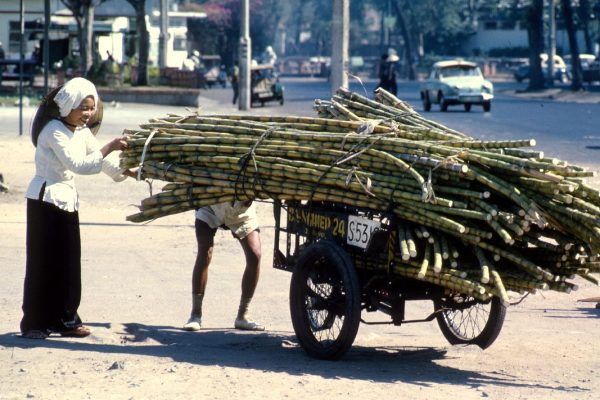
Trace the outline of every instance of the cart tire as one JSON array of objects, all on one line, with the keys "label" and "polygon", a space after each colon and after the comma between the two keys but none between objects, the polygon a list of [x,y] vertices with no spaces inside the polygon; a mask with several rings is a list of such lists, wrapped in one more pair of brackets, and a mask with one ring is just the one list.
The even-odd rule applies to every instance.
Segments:
[{"label": "cart tire", "polygon": [[491,345],[497,338],[502,328],[506,312],[506,307],[496,295],[489,301],[484,303],[476,300],[470,296],[456,295],[455,296],[441,299],[434,300],[434,305],[436,310],[444,309],[436,315],[437,322],[443,334],[450,344],[454,345],[463,344],[468,344],[477,345],[484,350]]},{"label": "cart tire", "polygon": [[290,308],[292,323],[299,343],[309,355],[320,359],[335,360],[343,356],[351,347],[358,331],[361,311],[360,302],[360,284],[352,260],[340,246],[331,241],[323,240],[309,245],[301,252],[292,275],[290,289]]}]

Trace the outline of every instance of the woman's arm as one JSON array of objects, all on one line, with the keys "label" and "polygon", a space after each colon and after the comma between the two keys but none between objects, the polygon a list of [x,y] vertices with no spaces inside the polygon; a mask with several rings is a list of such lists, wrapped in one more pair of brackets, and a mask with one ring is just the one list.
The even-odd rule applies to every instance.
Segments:
[{"label": "woman's arm", "polygon": [[89,152],[85,149],[77,149],[74,144],[67,134],[58,129],[50,132],[48,145],[63,165],[69,170],[75,173],[85,175],[99,173],[102,167],[102,162],[103,156],[100,150]]},{"label": "woman's arm", "polygon": [[123,137],[117,137],[112,140],[103,146],[100,150],[102,154],[103,157],[105,157],[109,154],[114,151],[119,151],[123,150],[127,148],[127,142],[125,138]]}]

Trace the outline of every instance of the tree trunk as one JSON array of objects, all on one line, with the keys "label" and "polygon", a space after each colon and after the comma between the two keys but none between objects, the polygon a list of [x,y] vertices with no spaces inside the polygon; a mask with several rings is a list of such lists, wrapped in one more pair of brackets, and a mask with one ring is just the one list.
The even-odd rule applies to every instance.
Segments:
[{"label": "tree trunk", "polygon": [[142,86],[148,86],[148,69],[149,47],[149,35],[146,24],[145,13],[145,8],[146,0],[126,0],[132,5],[135,10],[136,16],[136,25],[137,47],[138,60],[137,67],[137,79],[131,84]]},{"label": "tree trunk", "polygon": [[146,24],[145,13],[145,0],[138,0],[136,8],[136,21],[138,41],[138,70],[137,85],[142,86],[148,85],[148,70],[149,48],[149,35]]},{"label": "tree trunk", "polygon": [[393,2],[394,9],[398,19],[398,23],[400,27],[401,33],[404,39],[405,50],[406,68],[406,75],[409,80],[416,80],[416,70],[414,60],[414,54],[412,43],[413,45],[413,40],[407,25],[407,22],[402,10],[397,1]]},{"label": "tree trunk", "polygon": [[92,0],[83,5],[83,25],[82,27],[83,31],[81,37],[82,39],[80,43],[80,58],[81,56],[80,71],[82,76],[86,76],[92,65],[93,61],[92,55],[93,45],[94,6]]},{"label": "tree trunk", "polygon": [[529,46],[529,63],[530,67],[529,72],[529,84],[527,90],[540,90],[544,88],[545,84],[541,66],[541,62],[540,55],[543,51],[544,44],[543,31],[543,0],[534,0],[527,11],[527,27]]},{"label": "tree trunk", "polygon": [[571,0],[562,0],[563,6],[566,30],[568,35],[572,64],[571,91],[577,91],[583,89],[582,80],[582,70],[579,56],[579,52],[576,34],[576,29],[574,21],[573,8],[572,10]]},{"label": "tree trunk", "polygon": [[591,6],[589,0],[580,0],[579,14],[579,18],[580,19],[585,41],[586,53],[594,54],[592,37],[590,31],[590,16],[592,12]]},{"label": "tree trunk", "polygon": [[294,42],[296,53],[297,54],[300,47],[301,42],[300,42],[303,24],[304,22],[303,17],[303,13],[304,1],[300,0],[296,7],[295,15],[295,19],[294,23],[296,27],[296,36]]}]

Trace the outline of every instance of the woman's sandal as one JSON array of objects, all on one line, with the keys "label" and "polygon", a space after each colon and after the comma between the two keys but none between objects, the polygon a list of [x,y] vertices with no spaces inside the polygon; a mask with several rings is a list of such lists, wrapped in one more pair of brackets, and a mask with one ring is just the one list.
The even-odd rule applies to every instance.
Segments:
[{"label": "woman's sandal", "polygon": [[28,330],[30,331],[23,332],[22,335],[23,338],[32,339],[44,339],[48,338],[49,335],[45,332],[40,330]]},{"label": "woman's sandal", "polygon": [[79,326],[77,327],[57,332],[63,337],[68,337],[81,338],[89,336],[91,333],[91,329],[85,326]]}]

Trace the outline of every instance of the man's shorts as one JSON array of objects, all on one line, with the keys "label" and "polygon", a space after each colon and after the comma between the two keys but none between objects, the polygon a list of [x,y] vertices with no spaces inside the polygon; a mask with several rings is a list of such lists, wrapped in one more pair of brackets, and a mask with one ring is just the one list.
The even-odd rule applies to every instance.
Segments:
[{"label": "man's shorts", "polygon": [[243,239],[253,231],[259,228],[255,204],[251,202],[250,206],[245,205],[244,202],[236,201],[232,206],[230,202],[219,204],[201,208],[196,211],[196,219],[200,220],[204,222],[214,229],[224,226],[231,230],[232,234],[239,239]]}]

